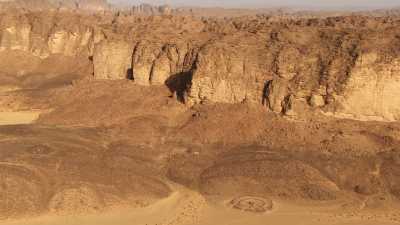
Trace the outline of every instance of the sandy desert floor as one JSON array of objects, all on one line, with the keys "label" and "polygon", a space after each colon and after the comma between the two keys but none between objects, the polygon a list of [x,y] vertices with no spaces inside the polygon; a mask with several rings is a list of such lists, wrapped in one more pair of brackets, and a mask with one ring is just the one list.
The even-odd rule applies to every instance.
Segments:
[{"label": "sandy desert floor", "polygon": [[23,111],[19,112],[0,112],[0,125],[6,125],[25,124],[29,124],[33,122],[39,118],[40,112],[30,111]]},{"label": "sandy desert floor", "polygon": [[[7,89],[2,92],[4,102],[0,116],[0,224],[9,225],[162,225],[199,224],[203,225],[224,224],[228,225],[239,224],[258,225],[271,224],[290,225],[294,224],[315,225],[383,225],[400,224],[399,196],[400,184],[400,153],[396,148],[399,143],[400,123],[364,123],[320,117],[302,120],[291,120],[270,114],[265,109],[244,105],[208,105],[190,108],[170,98],[170,93],[163,87],[149,89],[125,82],[113,81],[98,82],[87,80],[76,84],[50,86],[37,94],[35,90]],[[8,112],[4,109],[14,109]]]},{"label": "sandy desert floor", "polygon": [[245,212],[233,209],[227,205],[208,205],[200,194],[182,189],[172,193],[170,197],[165,198],[150,206],[139,209],[128,209],[130,208],[118,209],[106,213],[74,216],[59,216],[49,215],[31,219],[25,219],[5,221],[1,224],[12,225],[61,225],[84,224],[108,225],[117,224],[123,225],[140,224],[203,224],[207,225],[222,224],[248,224],[252,225],[267,224],[276,224],[289,225],[293,224],[310,225],[328,224],[337,225],[372,225],[379,224],[386,225],[399,224],[398,215],[395,208],[391,211],[381,212],[381,215],[373,212],[353,213],[346,213],[343,209],[343,202],[308,203],[296,204],[280,201],[274,201],[274,209],[266,213],[261,213]]}]

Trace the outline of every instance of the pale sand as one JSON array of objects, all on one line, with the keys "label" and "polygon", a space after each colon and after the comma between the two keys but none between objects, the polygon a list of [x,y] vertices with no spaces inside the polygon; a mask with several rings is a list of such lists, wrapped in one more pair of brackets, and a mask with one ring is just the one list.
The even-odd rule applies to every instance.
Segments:
[{"label": "pale sand", "polygon": [[340,210],[340,203],[324,203],[296,204],[274,201],[275,208],[272,212],[258,214],[238,211],[227,207],[222,204],[216,206],[207,205],[203,197],[199,194],[184,188],[180,188],[166,199],[161,200],[155,204],[144,208],[134,209],[127,209],[95,215],[65,216],[44,216],[33,219],[10,221],[3,221],[2,225],[185,225],[269,225],[267,224],[276,225],[393,225],[400,224],[385,218],[375,217],[372,215],[364,214],[364,216],[338,216],[337,214]]},{"label": "pale sand", "polygon": [[399,223],[394,221],[390,221],[389,218],[378,218],[371,214],[364,215],[344,216],[340,215],[340,206],[333,203],[328,204],[312,203],[305,205],[298,205],[290,203],[278,202],[275,201],[275,208],[272,212],[259,214],[243,212],[221,207],[209,207],[204,213],[204,219],[196,225],[267,225],[394,225]]},{"label": "pale sand", "polygon": [[126,225],[139,224],[143,225],[147,224],[158,225],[174,225],[193,224],[197,223],[200,216],[205,205],[205,200],[201,195],[197,193],[184,188],[180,188],[167,198],[161,200],[157,203],[144,208],[115,210],[111,212],[94,215],[61,216],[43,216],[33,219],[29,219],[9,221],[3,221],[0,224],[5,225],[85,225]]},{"label": "pale sand", "polygon": [[39,111],[21,111],[17,112],[0,112],[0,125],[11,125],[24,124],[28,124],[32,123],[38,119],[41,112]]},{"label": "pale sand", "polygon": [[8,92],[20,90],[21,88],[17,86],[7,85],[8,86],[2,85],[4,86],[0,86],[0,93],[3,92]]}]

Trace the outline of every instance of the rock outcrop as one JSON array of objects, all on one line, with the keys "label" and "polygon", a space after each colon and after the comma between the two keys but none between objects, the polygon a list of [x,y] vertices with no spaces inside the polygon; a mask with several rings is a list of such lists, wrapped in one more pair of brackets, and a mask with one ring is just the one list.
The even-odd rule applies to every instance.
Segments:
[{"label": "rock outcrop", "polygon": [[119,41],[103,40],[103,41],[95,45],[94,49],[93,60],[95,79],[129,79],[131,75],[132,67],[131,69],[132,48],[130,44],[124,41]]},{"label": "rock outcrop", "polygon": [[4,11],[12,9],[22,10],[37,11],[37,10],[42,11],[54,10],[58,9],[67,10],[72,10],[95,11],[103,11],[109,9],[109,6],[106,0],[6,0],[4,1],[0,1],[0,10],[4,10]]},{"label": "rock outcrop", "polygon": [[94,28],[90,26],[90,22],[86,21],[81,17],[77,17],[67,18],[72,15],[68,13],[60,14],[49,13],[49,15],[38,15],[32,14],[12,15],[6,14],[0,15],[1,19],[1,30],[0,51],[9,50],[18,50],[26,52],[43,59],[56,54],[73,57],[80,55],[91,55],[94,44],[100,40],[95,40]]},{"label": "rock outcrop", "polygon": [[[109,6],[106,0],[79,0],[74,2],[77,9],[81,10],[96,11],[103,11],[108,9],[109,7]],[[64,4],[62,0],[60,4]]]},{"label": "rock outcrop", "polygon": [[[11,51],[18,51],[41,60],[56,56],[92,60],[95,79],[131,79],[139,85],[167,85],[181,100],[190,105],[208,102],[217,103],[246,103],[264,105],[272,111],[290,116],[298,116],[307,111],[319,111],[328,115],[364,120],[375,120],[394,121],[400,119],[400,102],[397,97],[400,84],[398,75],[400,68],[400,61],[397,56],[400,51],[399,22],[393,18],[382,18],[354,16],[318,19],[289,19],[259,16],[254,17],[223,19],[200,19],[192,17],[167,15],[153,16],[142,16],[111,12],[91,15],[59,11],[43,13],[23,12],[14,15],[2,14],[0,18],[0,54],[7,54]],[[144,6],[139,11],[146,10]]]},{"label": "rock outcrop", "polygon": [[132,14],[137,15],[148,15],[146,16],[153,15],[168,15],[172,13],[173,11],[173,10],[170,6],[166,5],[160,6],[156,6],[148,4],[139,4],[141,5],[133,6],[131,10],[130,10]]},{"label": "rock outcrop", "polygon": [[[193,79],[189,97],[189,101],[195,104],[205,101],[227,103],[238,103],[248,101],[260,103],[262,96],[264,86],[267,79],[272,77],[271,74],[264,65],[268,57],[268,53],[263,46],[260,46],[255,37],[246,37],[239,35],[234,35],[234,37],[221,40],[203,47],[199,53],[196,64],[196,68],[193,72]],[[242,38],[247,38],[248,42],[244,45],[240,44]]]},{"label": "rock outcrop", "polygon": [[341,108],[336,113],[337,116],[348,118],[354,118],[364,120],[377,120],[396,121],[400,119],[400,100],[398,97],[400,94],[400,76],[400,61],[397,57],[389,62],[380,62],[379,55],[375,53],[367,53],[359,56],[354,67],[352,69],[346,85],[344,88],[343,95],[339,95],[335,97]]}]

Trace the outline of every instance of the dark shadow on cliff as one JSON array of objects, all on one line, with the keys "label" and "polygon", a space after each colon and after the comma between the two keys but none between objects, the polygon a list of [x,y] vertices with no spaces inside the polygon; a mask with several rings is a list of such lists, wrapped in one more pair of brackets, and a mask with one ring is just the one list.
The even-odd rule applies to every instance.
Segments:
[{"label": "dark shadow on cliff", "polygon": [[269,100],[270,88],[272,80],[269,80],[265,82],[262,95],[262,105],[269,107]]},{"label": "dark shadow on cliff", "polygon": [[134,80],[134,76],[133,69],[131,68],[127,70],[126,73],[126,78],[129,80]]},{"label": "dark shadow on cliff", "polygon": [[186,102],[186,98],[185,97],[188,90],[190,89],[192,81],[192,72],[190,71],[188,72],[183,72],[170,76],[165,82],[165,84],[173,94],[180,102],[184,103]]}]

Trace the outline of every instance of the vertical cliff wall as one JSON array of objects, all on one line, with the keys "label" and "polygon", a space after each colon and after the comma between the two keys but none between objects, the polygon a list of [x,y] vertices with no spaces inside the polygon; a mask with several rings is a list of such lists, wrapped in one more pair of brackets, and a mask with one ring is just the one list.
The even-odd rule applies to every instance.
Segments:
[{"label": "vertical cliff wall", "polygon": [[[8,67],[26,71],[33,70],[48,58],[59,58],[61,64],[63,57],[69,57],[77,62],[88,61],[93,69],[95,79],[130,79],[139,85],[167,85],[181,100],[190,105],[208,102],[215,103],[246,103],[262,105],[277,113],[293,116],[299,116],[309,111],[320,111],[328,115],[363,120],[378,120],[391,121],[398,120],[400,116],[400,102],[397,97],[400,88],[399,73],[400,31],[398,27],[400,22],[394,19],[366,17],[343,17],[320,19],[281,19],[277,20],[265,17],[226,19],[199,19],[188,17],[166,16],[136,16],[120,14],[99,14],[89,15],[79,14],[72,16],[66,12],[2,14],[0,18],[0,56],[10,55],[17,58],[8,61]],[[32,63],[20,63],[26,59]]]}]

